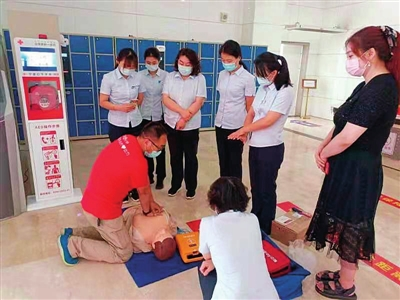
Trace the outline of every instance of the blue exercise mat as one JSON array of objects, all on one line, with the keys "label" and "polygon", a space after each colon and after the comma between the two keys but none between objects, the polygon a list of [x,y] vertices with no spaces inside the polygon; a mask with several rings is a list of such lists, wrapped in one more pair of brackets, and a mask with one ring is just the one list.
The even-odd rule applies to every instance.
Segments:
[{"label": "blue exercise mat", "polygon": [[[144,253],[134,254],[130,260],[125,264],[134,281],[139,288],[161,280],[192,268],[200,266],[201,262],[185,264],[177,252],[171,259],[162,262],[157,259],[152,252],[150,253]],[[311,273],[292,260],[291,261],[291,272],[288,274],[277,278],[273,278],[273,282],[281,299],[285,300],[293,299],[302,296],[302,281]],[[263,239],[267,241],[277,248],[279,248],[267,235],[263,233]]]},{"label": "blue exercise mat", "polygon": [[185,264],[182,260],[178,252],[170,259],[162,262],[158,260],[152,252],[150,253],[144,253],[134,254],[130,260],[125,264],[128,270],[136,284],[139,288],[158,281],[187,270],[196,267],[200,266],[201,262],[197,262],[188,264]]},{"label": "blue exercise mat", "polygon": [[[272,278],[274,284],[281,300],[287,300],[296,298],[302,296],[303,293],[302,288],[302,282],[307,276],[311,274],[310,272],[297,263],[291,259],[291,272],[283,276],[275,278]],[[262,235],[264,240],[265,240],[272,244],[274,247],[279,248],[263,231]]]}]

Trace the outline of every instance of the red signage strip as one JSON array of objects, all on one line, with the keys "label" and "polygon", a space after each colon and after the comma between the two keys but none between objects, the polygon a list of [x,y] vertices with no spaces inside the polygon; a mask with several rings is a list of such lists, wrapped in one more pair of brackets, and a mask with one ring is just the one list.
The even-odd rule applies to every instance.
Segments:
[{"label": "red signage strip", "polygon": [[[399,285],[400,285],[400,267],[390,262],[384,258],[377,254],[376,253],[372,262],[367,261],[362,261],[386,277]],[[299,207],[288,201],[286,202],[282,202],[277,204],[278,207],[287,212],[294,207],[299,209]],[[385,202],[396,207],[400,208],[400,206],[393,203],[400,203],[398,200],[382,195],[380,200]]]},{"label": "red signage strip", "polygon": [[377,254],[375,254],[375,258],[372,262],[366,261],[363,262],[365,263],[386,277],[399,285],[400,285],[400,267],[394,264]]},{"label": "red signage strip", "polygon": [[391,197],[387,196],[382,194],[380,198],[380,201],[384,202],[388,204],[397,208],[400,208],[400,201]]}]

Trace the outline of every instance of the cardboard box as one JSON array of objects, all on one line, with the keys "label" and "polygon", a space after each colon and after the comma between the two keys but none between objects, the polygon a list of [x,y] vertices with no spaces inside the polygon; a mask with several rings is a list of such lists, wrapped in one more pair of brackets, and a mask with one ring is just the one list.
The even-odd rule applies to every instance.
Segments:
[{"label": "cardboard box", "polygon": [[274,220],[272,223],[271,237],[274,239],[279,241],[288,246],[290,241],[294,241],[297,239],[303,239],[310,223],[311,218],[303,215],[301,215],[295,212],[289,211],[284,215]]}]

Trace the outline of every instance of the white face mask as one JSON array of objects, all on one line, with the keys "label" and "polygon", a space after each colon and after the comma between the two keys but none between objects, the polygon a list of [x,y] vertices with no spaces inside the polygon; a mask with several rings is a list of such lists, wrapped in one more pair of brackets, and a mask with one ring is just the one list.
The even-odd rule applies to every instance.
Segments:
[{"label": "white face mask", "polygon": [[128,76],[132,75],[135,71],[132,69],[121,68],[119,69],[122,75],[124,76]]},{"label": "white face mask", "polygon": [[148,71],[153,72],[158,70],[159,66],[158,64],[154,65],[146,64],[146,67]]},{"label": "white face mask", "polygon": [[186,66],[178,65],[178,69],[180,74],[183,76],[188,76],[192,73],[192,69],[194,69],[190,66]]},{"label": "white face mask", "polygon": [[260,86],[268,86],[272,84],[272,82],[268,79],[267,78],[257,77],[257,82],[258,82]]}]

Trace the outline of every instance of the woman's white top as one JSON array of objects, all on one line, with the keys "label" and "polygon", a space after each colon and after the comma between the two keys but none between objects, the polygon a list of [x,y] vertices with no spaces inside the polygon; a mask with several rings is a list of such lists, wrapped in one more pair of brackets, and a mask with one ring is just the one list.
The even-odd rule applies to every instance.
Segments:
[{"label": "woman's white top", "polygon": [[[201,97],[206,98],[207,94],[205,77],[200,73],[196,76],[191,76],[185,80],[182,77],[179,72],[174,71],[168,74],[163,89],[163,94],[167,95],[180,106],[184,109],[188,109],[195,101],[196,97]],[[181,118],[180,114],[171,110],[164,106],[164,122],[172,128],[175,128],[176,124]],[[200,128],[201,124],[201,109],[187,123],[183,131],[192,130]]]},{"label": "woman's white top", "polygon": [[203,254],[210,254],[217,272],[217,280],[212,299],[279,299],[278,295],[267,268],[266,262],[262,245],[261,233],[258,220],[256,216],[250,213],[246,213],[230,211],[214,216],[203,218],[200,225],[200,240],[199,251]]},{"label": "woman's white top", "polygon": [[[124,104],[128,104],[133,100],[137,99],[139,93],[143,93],[147,90],[145,88],[141,83],[141,76],[136,72],[133,73],[126,78],[123,77],[118,68],[104,75],[101,84],[100,93],[109,96],[109,101],[114,104],[119,105]],[[132,127],[140,125],[142,121],[142,117],[138,106],[132,111],[127,113],[122,111],[110,110],[108,114],[108,121],[113,125],[128,128],[130,122]]]},{"label": "woman's white top", "polygon": [[267,147],[279,145],[283,143],[283,129],[294,100],[294,92],[293,87],[289,86],[285,87],[282,86],[279,92],[276,88],[274,83],[268,86],[260,86],[257,91],[255,98],[252,105],[255,115],[253,123],[267,116],[267,114],[271,111],[281,114],[278,120],[273,124],[267,128],[255,131],[250,134],[249,145],[253,147]]}]

